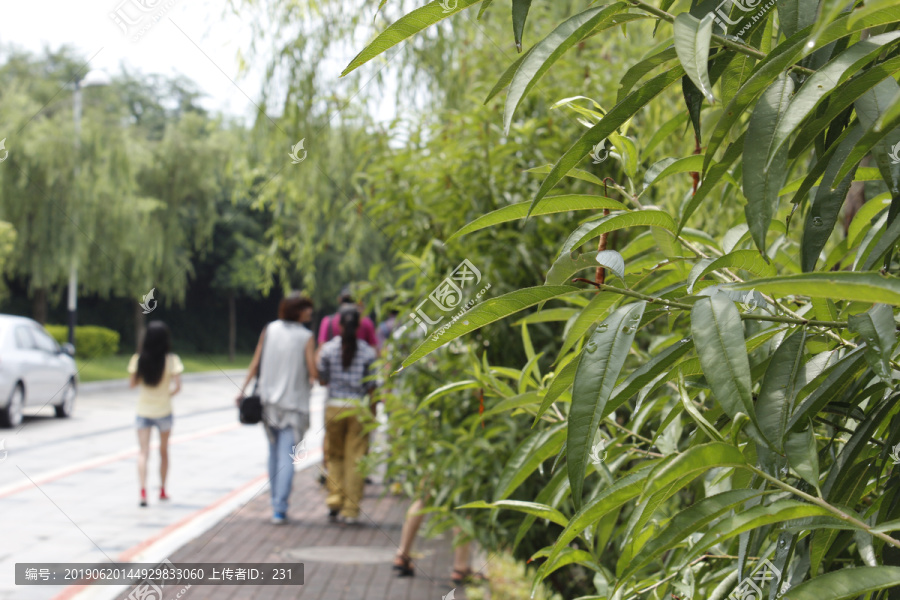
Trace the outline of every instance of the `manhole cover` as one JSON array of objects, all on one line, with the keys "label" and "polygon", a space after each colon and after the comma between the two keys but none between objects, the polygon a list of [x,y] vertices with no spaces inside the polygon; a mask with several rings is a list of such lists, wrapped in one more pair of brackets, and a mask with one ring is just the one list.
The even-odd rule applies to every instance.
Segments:
[{"label": "manhole cover", "polygon": [[311,547],[296,548],[284,551],[284,555],[292,559],[302,562],[315,562],[349,564],[367,564],[388,563],[392,562],[396,554],[396,550],[389,547],[347,547],[315,546]]}]

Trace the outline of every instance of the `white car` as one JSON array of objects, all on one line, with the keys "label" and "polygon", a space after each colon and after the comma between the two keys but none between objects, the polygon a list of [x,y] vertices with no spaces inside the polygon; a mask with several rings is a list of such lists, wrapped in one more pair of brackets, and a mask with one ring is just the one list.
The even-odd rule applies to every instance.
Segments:
[{"label": "white car", "polygon": [[40,408],[52,403],[57,417],[69,417],[72,413],[77,390],[77,369],[73,358],[74,348],[69,344],[59,345],[40,324],[29,318],[0,314],[0,427],[16,427],[22,422],[25,407]]}]

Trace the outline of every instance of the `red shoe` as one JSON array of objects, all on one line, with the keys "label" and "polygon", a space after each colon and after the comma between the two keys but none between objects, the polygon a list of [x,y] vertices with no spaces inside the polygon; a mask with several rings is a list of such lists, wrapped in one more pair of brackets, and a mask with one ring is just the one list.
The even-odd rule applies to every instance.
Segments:
[{"label": "red shoe", "polygon": [[166,501],[170,499],[166,494],[164,489],[161,489],[159,499],[162,501]]},{"label": "red shoe", "polygon": [[142,488],[141,491],[140,497],[140,501],[139,505],[142,507],[146,507],[148,506],[145,489]]}]

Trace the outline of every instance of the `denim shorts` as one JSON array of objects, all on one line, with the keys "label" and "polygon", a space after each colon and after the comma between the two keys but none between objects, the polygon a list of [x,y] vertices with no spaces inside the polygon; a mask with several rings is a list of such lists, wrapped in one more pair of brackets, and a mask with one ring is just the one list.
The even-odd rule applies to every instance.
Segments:
[{"label": "denim shorts", "polygon": [[173,415],[171,414],[164,417],[154,418],[143,417],[139,415],[136,418],[136,427],[139,429],[152,427],[154,426],[158,428],[160,432],[167,432],[171,430],[173,423]]}]

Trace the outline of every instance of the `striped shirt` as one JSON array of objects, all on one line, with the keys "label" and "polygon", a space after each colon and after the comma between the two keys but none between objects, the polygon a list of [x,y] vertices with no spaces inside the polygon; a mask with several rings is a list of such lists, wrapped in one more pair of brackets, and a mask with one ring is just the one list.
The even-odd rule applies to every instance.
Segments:
[{"label": "striped shirt", "polygon": [[320,352],[318,368],[321,380],[328,386],[328,404],[333,406],[349,404],[338,400],[355,400],[362,399],[367,393],[375,388],[375,381],[366,379],[371,375],[371,366],[377,356],[375,350],[366,342],[362,340],[357,340],[357,350],[348,369],[344,369],[342,365],[342,341],[340,337],[335,337],[323,345]]}]

